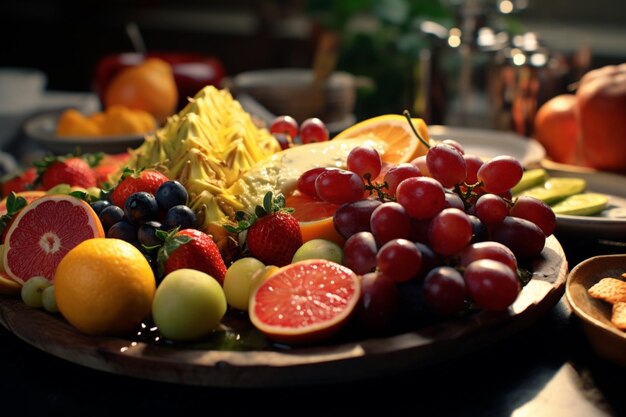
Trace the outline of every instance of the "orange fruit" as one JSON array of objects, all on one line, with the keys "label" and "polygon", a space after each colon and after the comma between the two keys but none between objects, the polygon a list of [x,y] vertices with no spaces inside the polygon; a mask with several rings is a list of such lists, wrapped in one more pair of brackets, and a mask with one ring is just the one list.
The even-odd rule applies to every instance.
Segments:
[{"label": "orange fruit", "polygon": [[556,162],[568,164],[577,164],[577,146],[579,132],[577,110],[577,99],[575,94],[560,94],[550,99],[541,105],[534,118],[534,131],[533,135],[537,141],[543,145],[546,151],[548,157]]},{"label": "orange fruit", "polygon": [[[381,158],[386,162],[395,164],[412,161],[416,157],[426,154],[428,147],[417,138],[408,121],[403,115],[395,114],[386,114],[361,121],[337,134],[332,140],[341,139],[354,138],[364,136],[370,136],[383,141],[387,144],[387,148]],[[430,140],[427,126],[423,119],[419,118],[412,118],[413,126],[428,143]]]},{"label": "orange fruit", "polygon": [[34,276],[43,276],[54,282],[54,274],[57,266],[63,257],[74,247],[85,240],[97,237],[104,237],[104,231],[101,223],[97,215],[87,202],[69,195],[46,195],[35,200],[28,204],[15,216],[8,229],[4,243],[4,267],[9,276],[18,282],[23,283]]},{"label": "orange fruit", "polygon": [[60,312],[69,323],[84,333],[92,335],[125,335],[149,315],[156,288],[155,278],[151,268],[143,254],[130,243],[118,239],[106,238],[95,238],[83,241],[68,252],[57,267],[55,275],[55,290],[57,305]]},{"label": "orange fruit", "polygon": [[294,344],[318,342],[331,336],[340,330],[348,321],[355,309],[361,293],[360,278],[350,269],[342,265],[322,259],[311,259],[290,264],[279,269],[264,280],[251,294],[249,309],[250,319],[254,326],[272,340],[285,343]]},{"label": "orange fruit", "polygon": [[178,101],[178,91],[171,65],[165,61],[158,58],[149,58],[139,65],[123,69],[111,80],[105,92],[104,98],[105,108],[117,105],[125,106],[130,108],[143,110],[151,114],[159,123],[163,123],[167,118],[175,112]]},{"label": "orange fruit", "polygon": [[151,114],[146,111],[139,109],[133,109],[123,106],[115,105],[107,108],[105,114],[105,118],[102,128],[103,135],[117,135],[140,134],[149,132],[156,128],[156,120]]},{"label": "orange fruit", "polygon": [[75,109],[68,109],[61,114],[57,122],[56,129],[56,134],[59,136],[68,136],[89,137],[98,136],[102,134],[100,126],[97,122],[85,116],[79,111]]},{"label": "orange fruit", "polygon": [[286,198],[286,207],[294,208],[293,216],[298,220],[301,230],[303,243],[313,239],[324,239],[332,241],[342,246],[345,240],[335,229],[333,221],[333,216],[339,205],[334,204],[319,200],[313,198],[296,190],[296,191]]}]

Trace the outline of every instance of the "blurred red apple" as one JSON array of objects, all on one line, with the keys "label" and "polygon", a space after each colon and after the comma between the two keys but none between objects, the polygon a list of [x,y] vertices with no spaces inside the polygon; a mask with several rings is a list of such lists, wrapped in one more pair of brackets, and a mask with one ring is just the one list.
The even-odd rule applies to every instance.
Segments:
[{"label": "blurred red apple", "polygon": [[626,171],[626,63],[618,65],[610,65],[590,71],[581,78],[576,94],[578,106],[578,114],[581,133],[581,152],[584,164],[597,169],[615,171]]},{"label": "blurred red apple", "polygon": [[550,99],[543,104],[539,109],[535,117],[534,124],[534,138],[543,145],[549,158],[556,162],[568,164],[577,164],[577,150],[578,126],[576,110],[577,100],[576,96],[572,94],[561,94]]},{"label": "blurred red apple", "polygon": [[188,97],[193,97],[199,90],[208,85],[220,86],[225,73],[224,66],[218,58],[208,55],[190,52],[153,52],[146,54],[128,52],[104,56],[97,62],[93,77],[93,88],[99,98],[103,98],[107,87],[115,75],[124,67],[136,66],[149,57],[158,57],[171,64],[179,94],[177,110],[182,109],[188,102]]}]

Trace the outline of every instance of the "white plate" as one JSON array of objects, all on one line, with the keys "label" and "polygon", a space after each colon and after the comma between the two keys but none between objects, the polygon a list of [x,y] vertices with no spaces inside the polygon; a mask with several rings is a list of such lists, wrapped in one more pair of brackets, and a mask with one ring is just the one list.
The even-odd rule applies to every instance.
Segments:
[{"label": "white plate", "polygon": [[131,148],[135,148],[142,144],[144,140],[144,135],[124,135],[93,137],[67,137],[57,136],[55,133],[57,121],[62,111],[54,111],[35,116],[27,121],[24,126],[24,130],[27,136],[34,140],[40,146],[55,153],[70,153],[78,150],[81,152],[98,152],[115,153],[124,152]]},{"label": "white plate", "polygon": [[512,132],[464,127],[454,127],[437,125],[433,125],[428,128],[431,138],[437,140],[452,139],[457,141],[463,145],[467,154],[474,154],[480,157],[487,159],[502,155],[508,155],[517,159],[526,167],[539,164],[546,154],[545,150],[541,144],[533,139],[518,135]]}]

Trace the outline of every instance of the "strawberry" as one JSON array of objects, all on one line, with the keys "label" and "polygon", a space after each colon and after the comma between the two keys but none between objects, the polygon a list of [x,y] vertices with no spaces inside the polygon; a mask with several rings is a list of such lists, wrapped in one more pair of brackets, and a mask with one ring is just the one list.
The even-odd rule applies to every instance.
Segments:
[{"label": "strawberry", "polygon": [[68,184],[71,186],[77,186],[87,188],[96,186],[96,178],[89,163],[85,160],[79,157],[70,155],[63,157],[52,157],[44,159],[35,163],[39,176],[36,182],[41,183],[44,190],[48,190],[53,187],[59,184]]},{"label": "strawberry", "polygon": [[149,193],[155,195],[157,190],[160,185],[169,180],[164,174],[158,171],[148,169],[137,172],[126,168],[120,180],[113,190],[110,196],[110,199],[113,204],[119,207],[123,207],[126,200],[129,196],[137,192],[144,191]]},{"label": "strawberry", "polygon": [[111,176],[119,171],[129,159],[131,155],[127,152],[116,154],[108,154],[104,155],[97,165],[93,168],[99,188],[109,188],[111,180]]},{"label": "strawberry", "polygon": [[168,234],[164,238],[164,242],[159,251],[157,260],[159,265],[159,276],[165,276],[171,272],[178,269],[187,268],[198,270],[207,273],[222,284],[226,273],[227,268],[216,244],[211,237],[211,236],[196,229],[184,229],[179,231],[175,230]]},{"label": "strawberry", "polygon": [[246,240],[247,249],[250,255],[269,265],[283,266],[289,264],[298,248],[302,245],[302,237],[299,224],[295,217],[291,214],[292,210],[285,208],[285,197],[279,194],[274,200],[272,192],[268,192],[264,197],[263,206],[257,206],[254,215],[242,212],[237,212],[236,217],[238,227],[226,226],[227,230],[239,233],[247,229]]},{"label": "strawberry", "polygon": [[35,167],[29,167],[22,172],[7,179],[2,182],[1,187],[1,193],[4,198],[9,195],[11,191],[16,193],[28,190],[34,188],[34,183],[37,177],[37,173]]}]

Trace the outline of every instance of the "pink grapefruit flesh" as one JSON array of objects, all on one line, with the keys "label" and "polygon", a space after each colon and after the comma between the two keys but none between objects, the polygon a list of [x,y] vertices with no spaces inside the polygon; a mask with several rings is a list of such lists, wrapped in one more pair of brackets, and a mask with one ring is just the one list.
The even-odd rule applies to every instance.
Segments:
[{"label": "pink grapefruit flesh", "polygon": [[57,265],[68,251],[83,241],[92,238],[105,236],[103,228],[96,214],[88,203],[69,195],[48,195],[35,200],[22,209],[14,219],[9,228],[5,239],[4,262],[5,270],[10,277],[19,283],[23,283],[34,276],[43,276],[53,282]]},{"label": "pink grapefruit flesh", "polygon": [[336,263],[319,259],[312,259],[298,262],[282,267],[265,280],[251,295],[249,313],[252,323],[271,340],[292,344],[316,342],[331,336],[343,327],[352,315],[360,295],[360,279],[351,269]]}]

